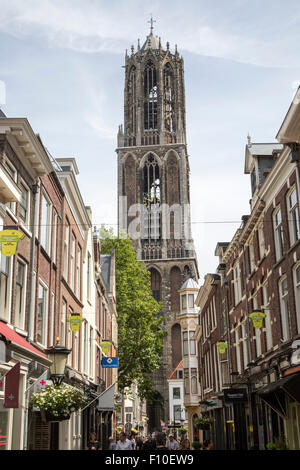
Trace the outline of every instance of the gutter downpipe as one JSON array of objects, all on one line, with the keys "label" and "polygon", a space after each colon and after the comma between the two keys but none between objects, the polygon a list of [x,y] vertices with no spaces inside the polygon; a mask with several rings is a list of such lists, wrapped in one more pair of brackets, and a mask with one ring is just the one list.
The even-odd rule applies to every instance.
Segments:
[{"label": "gutter downpipe", "polygon": [[[39,191],[40,184],[39,180],[32,185],[33,203],[33,215],[32,238],[31,242],[30,277],[30,293],[28,313],[28,331],[27,340],[30,344],[32,341],[34,332],[32,332],[32,322],[34,314],[35,309],[35,305],[34,301],[35,297],[35,287],[36,287],[34,270],[35,252],[35,240],[38,234],[38,212],[37,195]],[[25,394],[24,430],[23,449],[27,451],[28,427],[28,404],[29,392],[30,386],[28,389],[28,376],[27,378],[27,384]]]},{"label": "gutter downpipe", "polygon": [[[243,266],[244,284],[246,303],[247,326],[248,345],[249,363],[252,364],[252,354],[250,340],[250,324],[249,315],[248,294],[247,285],[246,272],[245,253],[244,248],[244,244],[239,244],[243,251]],[[249,378],[247,380],[248,395],[249,417],[249,428],[250,444],[250,448],[253,448],[254,443],[253,432],[253,418],[252,414],[251,391],[251,384]],[[252,366],[250,364],[250,371]]]}]

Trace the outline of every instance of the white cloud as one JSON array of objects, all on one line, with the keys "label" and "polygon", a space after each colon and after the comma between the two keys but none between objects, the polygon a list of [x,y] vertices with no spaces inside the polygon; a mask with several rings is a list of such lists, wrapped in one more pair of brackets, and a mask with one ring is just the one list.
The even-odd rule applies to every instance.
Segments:
[{"label": "white cloud", "polygon": [[[133,0],[121,1],[116,5],[110,2],[73,0],[72,4],[63,0],[27,0],[25,5],[24,0],[0,0],[0,31],[20,37],[34,35],[46,39],[52,45],[86,53],[102,52],[121,53],[130,46],[130,42],[136,43],[139,32],[147,32],[146,22],[151,6],[158,12],[159,24],[157,28],[171,44],[179,42],[180,49],[198,54],[222,58],[262,66],[294,66],[299,63],[297,48],[291,48],[286,30],[284,35],[278,34],[272,37],[263,33],[263,27],[256,27],[255,21],[250,21],[246,31],[240,30],[226,16],[226,7],[217,9],[218,16],[212,18],[196,15],[194,11],[197,4],[192,2],[190,10],[180,6],[170,10],[170,2],[138,2]],[[242,25],[245,18],[239,18]]]}]

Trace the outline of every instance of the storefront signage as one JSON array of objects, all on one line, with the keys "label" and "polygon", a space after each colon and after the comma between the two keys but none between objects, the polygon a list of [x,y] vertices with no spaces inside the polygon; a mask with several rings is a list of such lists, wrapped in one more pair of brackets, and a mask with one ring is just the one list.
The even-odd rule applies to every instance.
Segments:
[{"label": "storefront signage", "polygon": [[118,357],[103,357],[101,360],[101,366],[104,368],[118,368]]},{"label": "storefront signage", "polygon": [[263,319],[267,316],[264,313],[258,310],[255,310],[248,316],[252,319],[254,328],[258,328],[258,329],[262,328],[263,323]]},{"label": "storefront signage", "polygon": [[102,341],[100,344],[100,346],[103,352],[106,354],[108,353],[112,344],[111,342],[107,341]]},{"label": "storefront signage", "polygon": [[81,323],[84,319],[79,315],[81,314],[72,314],[71,316],[67,318],[67,321],[71,323],[70,324],[71,331],[76,332],[78,332],[80,329]]},{"label": "storefront signage", "polygon": [[8,257],[13,256],[16,252],[19,240],[24,238],[25,237],[24,233],[23,233],[16,229],[6,229],[1,231],[0,232],[0,250],[3,255]]},{"label": "storefront signage", "polygon": [[222,342],[218,342],[217,345],[218,350],[220,354],[225,354],[228,346],[228,343],[223,341]]},{"label": "storefront signage", "polygon": [[242,402],[247,401],[247,393],[245,389],[225,389],[224,392],[224,396],[225,402]]}]

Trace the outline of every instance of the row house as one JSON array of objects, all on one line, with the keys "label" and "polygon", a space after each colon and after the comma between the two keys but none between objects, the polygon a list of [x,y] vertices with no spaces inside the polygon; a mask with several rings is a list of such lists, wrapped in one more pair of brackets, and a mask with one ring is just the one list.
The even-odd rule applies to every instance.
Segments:
[{"label": "row house", "polygon": [[[252,143],[249,137],[245,153],[245,173],[250,174],[252,197],[250,202],[251,214],[242,218],[242,223],[230,243],[218,243],[215,254],[220,258],[216,274],[208,274],[198,294],[197,303],[200,309],[201,332],[198,338],[201,353],[199,357],[201,390],[200,403],[205,403],[201,410],[204,415],[210,416],[215,420],[210,432],[221,449],[264,449],[278,438],[284,439],[290,449],[300,449],[300,362],[299,358],[300,334],[300,260],[299,201],[299,147],[300,131],[298,122],[300,113],[298,99],[294,100],[277,135],[278,144]],[[262,328],[252,321],[253,313],[264,316]],[[223,440],[217,437],[224,428],[226,432]],[[210,308],[213,300],[215,307]]]},{"label": "row house", "polygon": [[[0,314],[0,333],[5,345],[6,356],[0,358],[0,376],[5,374],[19,358],[17,353],[11,353],[14,344],[21,344],[30,355],[22,359],[20,388],[21,406],[14,410],[3,409],[1,402],[3,394],[3,380],[0,389],[0,403],[3,410],[1,428],[6,430],[5,449],[85,449],[91,430],[99,433],[101,428],[100,397],[116,380],[116,374],[108,373],[105,381],[100,385],[102,351],[100,344],[103,339],[112,340],[117,345],[114,275],[114,257],[108,254],[110,273],[108,283],[101,277],[101,251],[99,247],[95,258],[95,241],[91,219],[91,209],[84,204],[76,179],[79,172],[74,158],[53,159],[46,150],[39,136],[35,135],[26,119],[4,118],[0,120],[1,155],[0,176],[5,185],[1,195],[1,223],[3,227],[17,227],[24,236],[19,242],[16,254],[10,257],[1,255]],[[40,414],[28,409],[31,393],[36,390],[37,379],[49,368],[50,362],[46,354],[46,349],[58,343],[72,350],[68,357],[64,382],[84,390],[90,399],[90,405],[82,412],[72,413],[70,420],[48,423],[42,421]],[[77,313],[83,318],[79,333],[71,332],[68,317]],[[109,436],[102,433],[103,445]],[[114,406],[112,402],[110,414],[114,414]],[[104,332],[104,323],[111,326]],[[15,424],[20,423],[21,433]],[[106,303],[106,310],[101,309]]]}]

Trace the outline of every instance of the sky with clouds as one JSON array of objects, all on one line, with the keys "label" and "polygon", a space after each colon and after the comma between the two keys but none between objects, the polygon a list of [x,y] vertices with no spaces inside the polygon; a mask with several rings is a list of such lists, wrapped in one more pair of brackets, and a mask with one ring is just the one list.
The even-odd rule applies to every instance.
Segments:
[{"label": "sky with clouds", "polygon": [[191,172],[192,230],[196,248],[201,282],[206,272],[214,272],[218,261],[213,254],[217,241],[229,241],[240,224],[241,216],[249,213],[250,177],[244,174],[244,156],[248,131],[253,142],[273,142],[300,80],[300,5],[298,0],[205,0],[113,0],[109,2],[101,0],[0,0],[0,97],[1,107],[8,117],[27,117],[34,130],[39,133],[46,147],[54,157],[72,156],[76,158],[80,172],[78,180],[85,203],[92,207],[94,224],[117,224],[117,178],[116,137],[118,126],[123,120],[124,54],[140,37],[142,44],[149,31],[149,20],[151,12],[156,21],[154,33],[162,38],[162,45],[169,41],[172,52],[177,43],[179,53],[184,56],[187,117],[187,133]]}]

